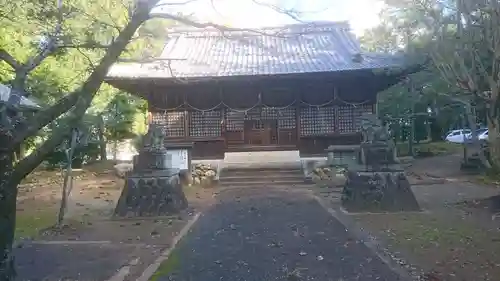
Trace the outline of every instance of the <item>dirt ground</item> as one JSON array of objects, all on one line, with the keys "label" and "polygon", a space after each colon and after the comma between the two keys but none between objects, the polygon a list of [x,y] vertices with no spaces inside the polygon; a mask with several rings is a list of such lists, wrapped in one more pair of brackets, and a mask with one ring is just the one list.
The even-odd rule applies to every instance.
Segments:
[{"label": "dirt ground", "polygon": [[421,213],[381,214],[363,214],[349,215],[360,227],[374,236],[391,254],[422,280],[437,281],[475,281],[498,280],[500,273],[500,222],[497,218],[497,210],[492,208],[488,198],[500,194],[500,189],[495,185],[479,184],[476,176],[466,175],[459,171],[460,155],[449,155],[415,160],[407,170],[412,184],[412,188],[421,206],[425,211]]},{"label": "dirt ground", "polygon": [[[88,166],[74,172],[74,186],[68,201],[68,206],[63,227],[54,229],[60,202],[63,178],[60,171],[50,171],[38,170],[28,176],[19,189],[16,228],[16,238],[18,246],[16,253],[17,266],[20,270],[19,280],[106,280],[117,270],[133,260],[135,266],[123,280],[133,280],[166,249],[185,224],[199,211],[210,206],[214,200],[215,188],[185,187],[185,191],[190,207],[184,212],[175,216],[150,219],[112,219],[111,216],[125,181],[117,177],[113,170],[113,163],[107,162]],[[109,259],[115,260],[105,269],[98,265]],[[44,253],[51,256],[49,260],[38,257]],[[74,256],[68,260],[68,256]],[[75,266],[79,264],[84,267]]]},{"label": "dirt ground", "polygon": [[[124,180],[115,175],[112,162],[107,162],[90,165],[81,170],[74,171],[74,184],[69,199],[64,223],[73,228],[75,227],[81,230],[82,226],[98,228],[106,224],[114,225],[118,222],[110,219],[124,184]],[[28,176],[19,188],[17,215],[17,238],[30,238],[39,237],[40,231],[55,224],[60,204],[62,188],[63,177],[60,171],[52,171],[38,170]],[[203,208],[212,201],[214,190],[195,187],[185,187],[185,192],[191,207],[186,213],[195,213],[196,209]],[[168,224],[176,219],[166,218]],[[145,224],[147,222],[139,223],[134,221],[133,225]],[[118,223],[119,227],[123,227],[123,223]]]}]

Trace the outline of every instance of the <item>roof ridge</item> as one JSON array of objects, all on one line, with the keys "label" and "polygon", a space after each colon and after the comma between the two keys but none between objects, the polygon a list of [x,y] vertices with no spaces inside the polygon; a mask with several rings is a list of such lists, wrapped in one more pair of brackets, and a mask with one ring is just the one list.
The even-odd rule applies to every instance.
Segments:
[{"label": "roof ridge", "polygon": [[271,36],[282,35],[297,35],[306,33],[309,34],[314,33],[329,32],[333,30],[346,30],[350,31],[350,24],[346,21],[312,21],[310,22],[306,22],[275,26],[256,28],[238,28],[238,30],[229,30],[222,33],[221,30],[214,27],[202,28],[192,28],[194,27],[184,28],[174,27],[169,29],[169,36],[175,37],[178,36],[197,37],[216,36],[241,35],[246,35],[263,36],[267,35]]}]

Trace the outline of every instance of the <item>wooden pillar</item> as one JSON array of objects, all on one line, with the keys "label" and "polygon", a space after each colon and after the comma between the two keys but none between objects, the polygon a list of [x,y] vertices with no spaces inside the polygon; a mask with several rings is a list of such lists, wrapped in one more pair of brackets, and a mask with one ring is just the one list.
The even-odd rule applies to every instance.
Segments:
[{"label": "wooden pillar", "polygon": [[333,97],[334,101],[333,102],[335,118],[335,125],[334,123],[335,128],[335,132],[339,133],[340,131],[340,121],[339,123],[340,113],[339,106],[336,102],[336,98],[338,94],[338,88],[334,86],[333,91]]},{"label": "wooden pillar", "polygon": [[152,113],[151,109],[149,109],[147,115],[147,121],[146,119],[147,124],[145,125],[149,126],[153,121],[153,111]]},{"label": "wooden pillar", "polygon": [[187,140],[190,136],[190,129],[189,131],[190,125],[190,114],[188,110],[187,109],[187,94],[184,90],[183,92],[183,106],[180,108],[183,110],[184,118],[184,139]]},{"label": "wooden pillar", "polygon": [[296,143],[298,148],[300,153],[300,149],[301,131],[300,119],[301,107],[301,94],[300,92],[296,93],[298,92],[295,93],[296,101],[295,107],[296,127]]},{"label": "wooden pillar", "polygon": [[341,133],[340,130],[340,112],[338,104],[334,104],[335,124],[335,132],[340,133]]},{"label": "wooden pillar", "polygon": [[[227,109],[224,105],[221,109],[221,137],[223,138],[224,144],[225,152],[227,152],[228,146],[227,136],[226,131],[226,125],[227,127],[226,121],[227,123],[226,117],[226,113]],[[218,90],[219,96],[218,94],[219,99],[219,103],[222,103],[223,101],[223,90],[221,86],[222,85],[218,85]]]}]

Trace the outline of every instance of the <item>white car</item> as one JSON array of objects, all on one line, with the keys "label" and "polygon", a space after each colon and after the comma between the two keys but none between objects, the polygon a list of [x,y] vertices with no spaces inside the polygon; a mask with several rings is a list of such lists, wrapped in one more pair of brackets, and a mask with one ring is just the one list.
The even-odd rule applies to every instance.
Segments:
[{"label": "white car", "polygon": [[482,133],[478,135],[478,139],[481,140],[488,140],[488,130],[487,130]]},{"label": "white car", "polygon": [[[476,130],[476,133],[479,140],[487,140],[488,138],[488,129],[486,128],[483,128]],[[467,138],[470,139],[472,138],[472,133],[471,133],[467,135]]]},{"label": "white car", "polygon": [[469,138],[468,135],[471,134],[471,130],[469,129],[457,129],[459,130],[454,130],[449,132],[445,138],[446,141],[454,143],[463,143]]}]

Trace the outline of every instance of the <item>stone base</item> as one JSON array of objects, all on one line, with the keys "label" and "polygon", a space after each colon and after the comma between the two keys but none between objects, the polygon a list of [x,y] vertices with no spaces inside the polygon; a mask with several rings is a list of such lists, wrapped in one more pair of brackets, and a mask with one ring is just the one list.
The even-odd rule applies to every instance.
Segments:
[{"label": "stone base", "polygon": [[413,211],[421,211],[418,203],[412,191],[409,183],[404,173],[399,171],[383,172],[367,172],[349,171],[346,176],[346,183],[343,190],[342,199],[342,205],[345,210],[349,212],[390,212]]},{"label": "stone base", "polygon": [[360,163],[367,166],[371,166],[375,168],[386,166],[386,165],[397,164],[397,160],[395,147],[392,146],[387,143],[362,143],[360,146],[360,155],[361,159]]},{"label": "stone base", "polygon": [[129,217],[164,216],[178,213],[188,207],[188,203],[182,188],[178,170],[167,170],[153,171],[149,173],[133,174],[129,175],[126,180],[125,186],[122,192],[114,212],[114,216],[121,217]]}]

